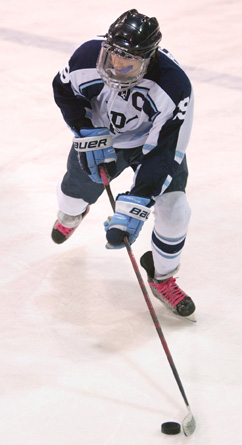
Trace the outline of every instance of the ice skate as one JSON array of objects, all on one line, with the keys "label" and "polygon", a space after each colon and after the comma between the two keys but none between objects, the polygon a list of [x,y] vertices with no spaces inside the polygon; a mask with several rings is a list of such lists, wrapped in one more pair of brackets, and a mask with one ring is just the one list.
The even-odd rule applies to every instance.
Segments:
[{"label": "ice skate", "polygon": [[165,278],[158,280],[154,278],[154,266],[152,252],[148,251],[141,257],[140,262],[142,267],[146,270],[148,277],[148,282],[150,286],[152,292],[154,296],[160,300],[168,308],[174,313],[179,316],[187,319],[196,323],[196,319],[194,315],[195,309],[195,305],[190,297],[183,291],[179,287],[176,282],[176,278],[173,278],[173,274],[176,273],[177,269],[171,273],[161,278]]},{"label": "ice skate", "polygon": [[90,206],[88,206],[85,211],[81,214],[76,216],[67,215],[61,211],[58,212],[58,218],[55,223],[53,227],[51,235],[52,239],[55,243],[60,244],[66,241],[72,235],[88,212],[89,212]]}]

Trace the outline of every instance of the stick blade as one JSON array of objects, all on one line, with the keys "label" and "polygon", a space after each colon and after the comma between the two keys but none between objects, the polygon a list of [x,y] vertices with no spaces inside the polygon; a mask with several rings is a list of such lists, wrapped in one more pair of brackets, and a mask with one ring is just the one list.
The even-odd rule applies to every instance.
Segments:
[{"label": "stick blade", "polygon": [[189,414],[185,417],[182,423],[183,431],[185,435],[185,436],[189,437],[195,431],[196,427],[196,423],[195,419],[192,414],[190,410],[189,409]]}]

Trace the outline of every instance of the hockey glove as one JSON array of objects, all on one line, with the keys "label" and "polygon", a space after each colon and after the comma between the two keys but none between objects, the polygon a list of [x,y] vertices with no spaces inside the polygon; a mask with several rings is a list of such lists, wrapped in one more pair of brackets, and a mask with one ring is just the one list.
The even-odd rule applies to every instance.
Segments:
[{"label": "hockey glove", "polygon": [[78,152],[78,159],[81,167],[89,176],[94,182],[103,183],[99,173],[99,165],[104,163],[109,176],[112,177],[115,175],[117,170],[116,165],[117,156],[113,147],[112,146],[112,139],[109,130],[106,128],[90,128],[86,129],[81,129],[78,135],[75,131],[75,136],[73,142],[74,149]]},{"label": "hockey glove", "polygon": [[139,197],[125,194],[119,194],[115,203],[115,212],[112,218],[106,221],[104,224],[106,232],[106,237],[108,242],[106,245],[106,249],[119,249],[124,247],[123,238],[127,236],[131,245],[138,237],[140,231],[142,228],[144,223],[148,218],[151,211],[149,207],[153,205],[153,201],[148,198]]}]

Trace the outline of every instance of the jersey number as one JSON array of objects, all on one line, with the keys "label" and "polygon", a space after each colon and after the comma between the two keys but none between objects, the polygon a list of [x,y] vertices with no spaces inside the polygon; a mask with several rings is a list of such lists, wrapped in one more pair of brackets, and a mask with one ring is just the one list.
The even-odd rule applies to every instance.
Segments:
[{"label": "jersey number", "polygon": [[178,110],[173,119],[174,121],[175,119],[184,120],[185,118],[185,116],[189,102],[189,97],[185,98],[179,102],[178,107],[177,105]]},{"label": "jersey number", "polygon": [[61,71],[60,69],[59,75],[60,73],[60,78],[62,82],[62,83],[66,84],[64,83],[69,83],[70,79],[69,72],[69,63],[67,63],[62,69]]}]

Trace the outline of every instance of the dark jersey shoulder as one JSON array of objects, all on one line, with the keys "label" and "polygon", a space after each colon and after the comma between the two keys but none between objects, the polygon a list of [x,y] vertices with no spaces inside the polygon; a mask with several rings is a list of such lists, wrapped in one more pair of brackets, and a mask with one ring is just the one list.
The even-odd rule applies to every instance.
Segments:
[{"label": "dark jersey shoulder", "polygon": [[188,77],[184,71],[179,65],[172,57],[167,50],[159,50],[155,59],[150,68],[144,77],[153,81],[157,84],[167,93],[174,103],[178,104],[181,99],[185,97],[190,96],[191,92],[191,85],[190,81]]},{"label": "dark jersey shoulder", "polygon": [[102,40],[91,40],[84,43],[79,47],[77,48],[70,59],[70,72],[80,69],[82,69],[95,68],[97,60],[101,47]]}]

